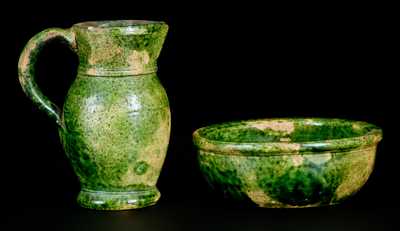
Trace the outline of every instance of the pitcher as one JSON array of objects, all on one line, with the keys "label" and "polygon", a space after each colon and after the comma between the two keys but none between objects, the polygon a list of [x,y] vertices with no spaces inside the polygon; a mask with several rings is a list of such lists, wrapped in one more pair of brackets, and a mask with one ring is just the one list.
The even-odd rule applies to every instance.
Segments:
[{"label": "pitcher", "polygon": [[[38,33],[28,42],[20,57],[18,68],[20,84],[27,96],[50,116],[58,125],[61,141],[81,184],[81,190],[78,197],[78,202],[82,207],[104,210],[118,210],[138,208],[154,204],[161,197],[156,185],[166,154],[170,132],[170,112],[167,96],[156,75],[156,62],[169,27],[163,22],[130,20],[114,21],[85,22],[76,24],[69,29],[50,28]],[[75,80],[69,90],[62,111],[41,93],[34,79],[34,65],[39,52],[45,43],[54,38],[62,38],[79,55],[79,69]]]}]

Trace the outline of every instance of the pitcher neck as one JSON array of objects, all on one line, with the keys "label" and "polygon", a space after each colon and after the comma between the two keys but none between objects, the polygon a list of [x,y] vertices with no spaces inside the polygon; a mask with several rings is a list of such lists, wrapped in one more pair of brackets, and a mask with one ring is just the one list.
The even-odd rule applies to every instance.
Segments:
[{"label": "pitcher neck", "polygon": [[102,64],[92,65],[88,65],[88,63],[84,63],[80,62],[78,69],[78,73],[81,75],[94,76],[124,76],[141,75],[153,73],[157,72],[157,66],[156,62],[150,64],[145,62],[141,60],[140,54],[137,55],[140,57],[129,57],[132,59],[137,59],[139,60],[132,61],[126,65],[117,65],[113,66]]},{"label": "pitcher neck", "polygon": [[157,59],[161,50],[168,28],[164,22],[146,21],[121,20],[123,21],[109,21],[87,22],[76,24],[72,27],[76,35],[77,51],[79,58],[79,74],[91,76],[123,76],[149,74],[157,71]]}]

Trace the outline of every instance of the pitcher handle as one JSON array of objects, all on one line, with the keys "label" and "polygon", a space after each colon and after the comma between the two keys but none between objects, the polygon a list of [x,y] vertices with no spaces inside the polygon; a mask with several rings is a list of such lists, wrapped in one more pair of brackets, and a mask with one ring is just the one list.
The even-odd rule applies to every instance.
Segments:
[{"label": "pitcher handle", "polygon": [[45,44],[49,41],[56,38],[60,38],[68,44],[71,49],[75,51],[76,48],[75,35],[70,29],[53,28],[49,28],[37,34],[29,40],[22,52],[19,59],[18,68],[19,81],[25,94],[42,110],[46,112],[50,117],[54,119],[59,126],[64,127],[61,114],[61,110],[45,96],[43,94],[36,83],[34,77],[36,58],[37,60],[38,55]]}]

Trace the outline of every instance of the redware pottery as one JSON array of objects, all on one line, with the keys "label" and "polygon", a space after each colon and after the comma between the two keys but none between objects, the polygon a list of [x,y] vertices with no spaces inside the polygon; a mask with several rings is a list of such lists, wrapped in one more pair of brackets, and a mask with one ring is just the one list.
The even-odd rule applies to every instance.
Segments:
[{"label": "redware pottery", "polygon": [[287,119],[265,119],[225,123],[214,125],[199,129],[193,133],[194,142],[198,149],[198,159],[201,170],[209,184],[215,189],[230,198],[253,202],[259,206],[264,207],[292,208],[321,206],[337,204],[353,195],[365,184],[373,169],[377,145],[383,135],[379,128],[369,123],[339,119],[305,118],[289,118]]},{"label": "redware pottery", "polygon": [[[170,112],[167,96],[156,75],[156,62],[169,27],[164,22],[131,20],[120,21],[99,21],[78,23],[67,29],[51,28],[38,33],[29,41],[21,54],[18,67],[20,84],[29,98],[49,115],[58,125],[61,141],[81,184],[81,191],[78,197],[78,202],[83,207],[102,210],[118,210],[139,208],[155,204],[160,196],[156,183],[166,155],[170,132]],[[69,90],[62,111],[42,94],[34,80],[35,62],[42,47],[50,40],[59,38],[65,41],[79,57],[79,69],[75,80]]]}]

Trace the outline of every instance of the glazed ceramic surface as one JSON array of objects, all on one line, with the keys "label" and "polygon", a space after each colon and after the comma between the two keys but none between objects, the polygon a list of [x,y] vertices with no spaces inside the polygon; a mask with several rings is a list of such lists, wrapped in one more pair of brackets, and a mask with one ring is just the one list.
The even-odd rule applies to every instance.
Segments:
[{"label": "glazed ceramic surface", "polygon": [[200,168],[206,179],[213,188],[223,193],[228,197],[253,202],[262,207],[310,207],[336,204],[354,194],[365,184],[373,169],[377,145],[382,136],[381,130],[375,126],[368,123],[337,119],[320,119],[316,118],[304,119],[273,119],[233,122],[201,128],[194,133],[194,142],[198,149],[198,157]]},{"label": "glazed ceramic surface", "polygon": [[[65,150],[81,183],[82,189],[78,197],[79,204],[84,207],[103,210],[117,210],[138,208],[154,204],[161,197],[156,185],[166,154],[170,131],[170,112],[167,96],[156,75],[156,62],[163,44],[168,28],[164,22],[127,20],[125,21],[105,21],[77,23],[69,29],[52,28],[39,33],[30,40],[21,55],[19,63],[19,79],[25,93],[59,125],[59,134]],[[38,53],[45,43],[54,38],[62,38],[79,55],[79,68],[77,76],[68,93],[62,110],[60,110],[41,93],[33,78],[35,61]]]}]

